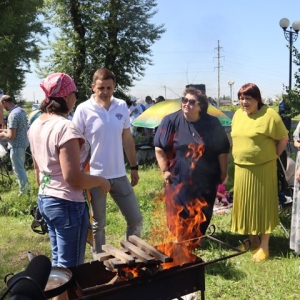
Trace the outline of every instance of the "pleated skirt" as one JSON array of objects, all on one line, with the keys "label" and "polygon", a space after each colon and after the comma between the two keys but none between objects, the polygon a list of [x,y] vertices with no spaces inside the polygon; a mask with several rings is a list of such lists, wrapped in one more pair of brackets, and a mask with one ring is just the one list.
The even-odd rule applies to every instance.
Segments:
[{"label": "pleated skirt", "polygon": [[270,234],[279,223],[278,210],[278,185],[276,160],[271,161],[260,165],[235,165],[234,182],[234,190],[233,201],[232,218],[231,231],[243,234],[256,235],[262,233]]}]

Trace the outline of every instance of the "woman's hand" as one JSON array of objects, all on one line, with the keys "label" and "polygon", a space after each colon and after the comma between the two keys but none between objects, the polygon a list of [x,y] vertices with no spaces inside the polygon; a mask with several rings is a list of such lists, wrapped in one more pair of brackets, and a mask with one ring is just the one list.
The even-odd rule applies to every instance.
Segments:
[{"label": "woman's hand", "polygon": [[171,173],[168,171],[164,171],[163,173],[163,177],[166,184],[172,183],[171,182]]},{"label": "woman's hand", "polygon": [[222,172],[220,176],[220,180],[221,184],[226,184],[228,181],[228,173]]}]

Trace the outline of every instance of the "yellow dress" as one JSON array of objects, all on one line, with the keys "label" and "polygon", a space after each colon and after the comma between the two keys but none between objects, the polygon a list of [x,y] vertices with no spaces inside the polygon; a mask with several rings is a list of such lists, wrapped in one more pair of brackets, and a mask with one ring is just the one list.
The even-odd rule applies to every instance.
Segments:
[{"label": "yellow dress", "polygon": [[232,121],[232,131],[231,133],[233,146],[232,151],[235,167],[234,178],[234,192],[231,231],[243,234],[248,234],[271,233],[279,223],[278,214],[278,185],[276,163],[276,140],[280,140],[289,134],[278,113],[264,105],[256,114],[250,115],[245,114],[242,109],[237,110]]}]

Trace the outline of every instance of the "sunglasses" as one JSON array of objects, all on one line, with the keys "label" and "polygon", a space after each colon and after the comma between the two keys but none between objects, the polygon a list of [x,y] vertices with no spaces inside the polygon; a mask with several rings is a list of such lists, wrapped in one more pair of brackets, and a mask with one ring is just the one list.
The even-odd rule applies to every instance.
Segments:
[{"label": "sunglasses", "polygon": [[192,99],[189,99],[182,97],[182,103],[185,104],[190,104],[188,105],[193,106],[197,103],[196,100]]}]

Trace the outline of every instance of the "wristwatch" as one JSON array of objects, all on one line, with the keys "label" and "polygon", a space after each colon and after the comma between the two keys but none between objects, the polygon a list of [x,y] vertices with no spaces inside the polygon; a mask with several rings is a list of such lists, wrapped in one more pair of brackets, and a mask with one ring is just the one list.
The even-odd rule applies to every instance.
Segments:
[{"label": "wristwatch", "polygon": [[132,166],[131,165],[130,170],[138,170],[138,165],[134,166]]}]

